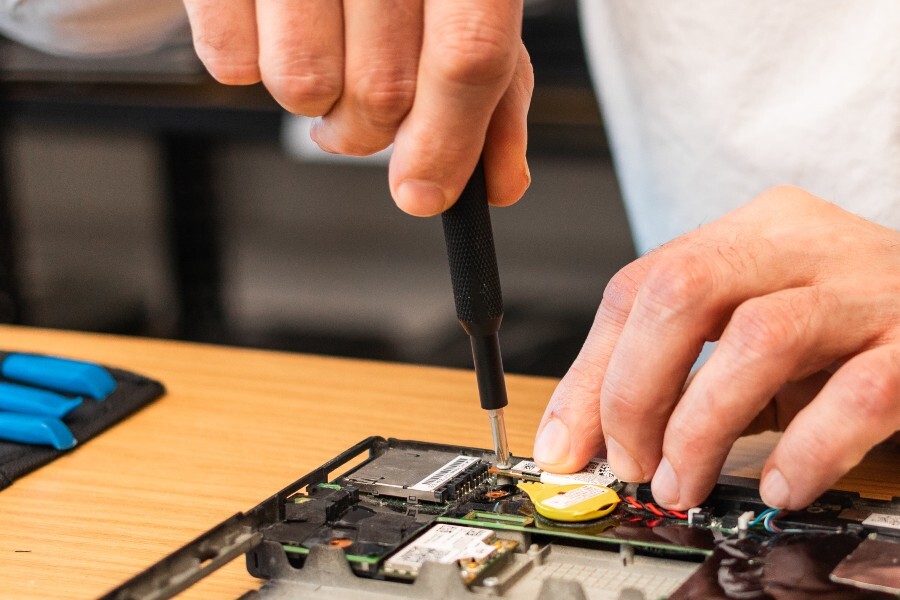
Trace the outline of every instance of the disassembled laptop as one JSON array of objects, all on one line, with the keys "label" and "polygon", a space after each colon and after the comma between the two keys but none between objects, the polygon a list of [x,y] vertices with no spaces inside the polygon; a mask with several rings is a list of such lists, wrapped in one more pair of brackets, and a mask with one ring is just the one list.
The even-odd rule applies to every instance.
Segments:
[{"label": "disassembled laptop", "polygon": [[[648,485],[621,484],[599,458],[577,475],[556,475],[541,471],[529,459],[513,458],[508,468],[497,468],[495,453],[472,448],[370,437],[245,513],[237,514],[105,596],[112,599],[169,598],[244,553],[249,572],[263,581],[260,590],[248,592],[243,598],[473,598],[479,596],[549,600],[609,598],[895,598],[900,592],[900,499],[883,501],[865,499],[854,493],[830,491],[802,512],[780,513],[760,502],[757,481],[724,477],[704,504],[687,512],[667,511],[654,503]],[[336,476],[331,475],[350,463],[356,465]]]}]

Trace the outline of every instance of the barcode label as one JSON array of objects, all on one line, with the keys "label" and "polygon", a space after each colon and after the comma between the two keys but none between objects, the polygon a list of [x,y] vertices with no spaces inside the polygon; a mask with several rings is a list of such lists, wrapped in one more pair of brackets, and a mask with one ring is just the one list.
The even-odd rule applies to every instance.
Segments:
[{"label": "barcode label", "polygon": [[458,475],[470,466],[476,463],[479,459],[475,457],[461,456],[457,456],[440,468],[409,488],[410,489],[429,492],[437,489]]},{"label": "barcode label", "polygon": [[600,458],[595,458],[589,462],[587,466],[579,472],[570,474],[555,474],[544,471],[540,476],[541,483],[563,485],[577,483],[583,483],[601,486],[608,486],[618,480],[612,472],[606,459]]},{"label": "barcode label", "polygon": [[417,572],[426,561],[445,563],[452,563],[464,559],[482,562],[497,552],[497,548],[489,543],[495,536],[494,532],[488,529],[474,528],[445,524],[439,524],[399,551],[386,561],[385,567],[395,571]]},{"label": "barcode label", "polygon": [[896,529],[900,530],[900,516],[881,513],[873,513],[866,518],[866,519],[862,521],[862,525]]}]

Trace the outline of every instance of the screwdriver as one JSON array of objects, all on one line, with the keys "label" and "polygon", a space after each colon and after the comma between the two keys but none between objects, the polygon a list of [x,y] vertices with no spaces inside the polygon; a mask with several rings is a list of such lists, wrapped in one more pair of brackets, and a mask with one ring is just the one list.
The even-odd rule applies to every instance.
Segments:
[{"label": "screwdriver", "polygon": [[457,316],[463,328],[469,334],[481,406],[488,412],[493,443],[499,468],[508,468],[511,463],[503,412],[508,400],[498,334],[503,314],[503,303],[488,204],[483,162],[479,160],[472,175],[455,204],[442,214],[442,218]]}]

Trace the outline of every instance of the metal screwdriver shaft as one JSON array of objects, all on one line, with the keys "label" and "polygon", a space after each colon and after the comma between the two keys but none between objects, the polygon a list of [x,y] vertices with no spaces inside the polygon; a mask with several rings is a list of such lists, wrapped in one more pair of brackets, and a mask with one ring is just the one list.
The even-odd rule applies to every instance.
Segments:
[{"label": "metal screwdriver shaft", "polygon": [[481,405],[488,413],[498,467],[508,467],[510,455],[502,410],[508,402],[498,334],[503,314],[503,305],[488,203],[483,165],[480,160],[455,205],[443,213],[442,217],[457,316],[470,339]]},{"label": "metal screwdriver shaft", "polygon": [[503,408],[488,411],[490,424],[493,444],[497,458],[497,466],[501,468],[507,468],[511,466],[510,459],[510,455],[504,418]]}]

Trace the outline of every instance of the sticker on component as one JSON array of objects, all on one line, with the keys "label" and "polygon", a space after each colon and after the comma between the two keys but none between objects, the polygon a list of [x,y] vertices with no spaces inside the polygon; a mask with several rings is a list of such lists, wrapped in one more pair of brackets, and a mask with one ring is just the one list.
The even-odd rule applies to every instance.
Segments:
[{"label": "sticker on component", "polygon": [[618,481],[605,458],[595,458],[590,461],[581,471],[569,474],[556,474],[545,471],[540,474],[540,480],[542,483],[562,485],[580,483],[602,486],[609,486]]},{"label": "sticker on component", "polygon": [[459,562],[464,583],[470,583],[479,577],[492,564],[501,557],[510,555],[517,545],[517,541],[498,539],[493,530],[446,524],[437,524],[422,535],[405,546],[384,562],[384,570],[386,574],[407,578],[415,578],[425,563],[429,561],[448,564]]}]

